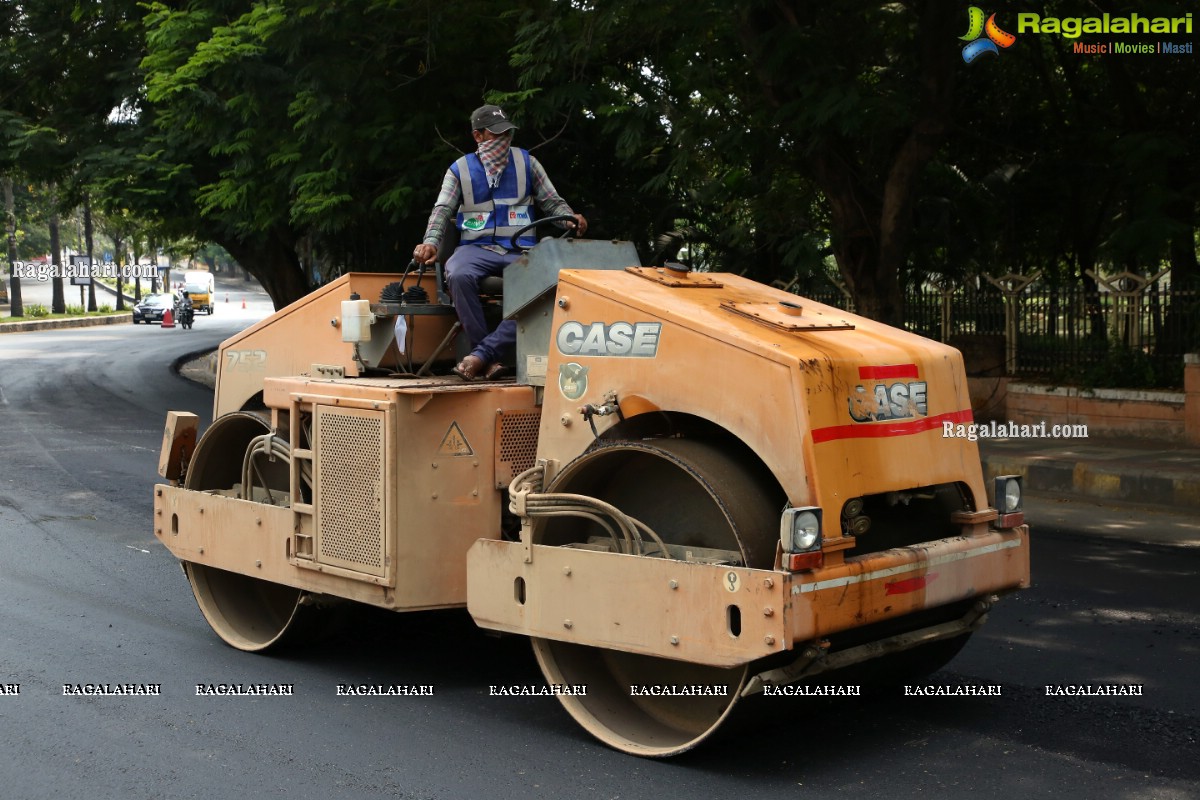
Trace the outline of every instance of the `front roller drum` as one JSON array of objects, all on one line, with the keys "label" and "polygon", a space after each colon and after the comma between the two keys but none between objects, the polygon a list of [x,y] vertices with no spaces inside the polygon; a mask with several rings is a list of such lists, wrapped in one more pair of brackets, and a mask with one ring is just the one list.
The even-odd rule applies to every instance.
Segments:
[{"label": "front roller drum", "polygon": [[[311,627],[313,612],[305,601],[306,593],[298,589],[191,562],[184,562],[183,567],[203,616],[220,638],[235,649],[254,652],[262,651],[307,632]],[[243,480],[243,458],[254,439],[271,431],[269,423],[257,414],[237,412],[219,417],[198,441],[184,487],[196,491],[231,490]],[[287,461],[279,459],[273,462],[264,459],[254,474],[257,480],[271,489],[275,497],[287,497],[289,490],[289,470]],[[253,536],[255,531],[245,531],[245,536]]]},{"label": "front roller drum", "polygon": [[307,610],[303,602],[304,592],[294,588],[186,561],[183,566],[202,614],[219,637],[234,648],[251,652],[262,651],[293,637],[307,626]]},{"label": "front roller drum", "polygon": [[[772,475],[749,453],[699,440],[665,439],[652,442],[620,442],[592,449],[562,470],[547,491],[581,494],[601,499],[649,526],[667,543],[736,551],[746,567],[771,567],[784,495]],[[637,755],[667,757],[691,749],[712,734],[730,715],[750,674],[748,666],[716,667],[539,638],[533,640],[533,649],[547,681],[553,685],[586,686],[586,695],[558,695],[568,712],[590,733],[618,750]],[[594,524],[576,519],[552,518],[538,521],[533,534],[533,543],[558,546],[585,541],[601,532]],[[646,614],[656,613],[648,604]]]}]

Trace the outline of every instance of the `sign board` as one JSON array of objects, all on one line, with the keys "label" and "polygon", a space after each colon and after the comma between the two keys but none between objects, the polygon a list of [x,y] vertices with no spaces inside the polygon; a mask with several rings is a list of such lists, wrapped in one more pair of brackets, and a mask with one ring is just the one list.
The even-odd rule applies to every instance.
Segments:
[{"label": "sign board", "polygon": [[91,263],[91,259],[87,256],[83,255],[71,255],[70,260],[72,269],[68,271],[70,276],[70,285],[75,286],[91,286],[92,280],[89,267]]}]

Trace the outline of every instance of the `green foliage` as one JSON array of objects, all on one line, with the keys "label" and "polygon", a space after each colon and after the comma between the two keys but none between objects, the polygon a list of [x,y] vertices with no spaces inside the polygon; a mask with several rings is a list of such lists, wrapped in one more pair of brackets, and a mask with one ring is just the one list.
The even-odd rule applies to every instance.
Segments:
[{"label": "green foliage", "polygon": [[[145,17],[147,132],[139,162],[140,208],[157,208],[167,219],[189,224],[196,237],[218,242],[261,279],[280,303],[307,289],[310,274],[396,268],[396,252],[405,252],[420,238],[443,172],[460,150],[473,147],[465,120],[495,86],[515,88],[515,77],[505,66],[512,24],[483,0],[437,5],[411,0],[353,0],[333,6],[316,0],[219,2],[212,0],[180,6],[152,2]],[[289,287],[273,286],[272,275],[286,261]],[[488,19],[487,37],[464,36],[454,32],[478,30],[480,19]]]},{"label": "green foliage", "polygon": [[195,251],[194,257],[205,263],[211,270],[228,268],[234,265],[234,261],[231,255],[224,248],[217,244],[209,242],[202,245]]},{"label": "green foliage", "polygon": [[1145,351],[1114,344],[1109,349],[1106,357],[1103,361],[1079,370],[1080,375],[1079,384],[1085,388],[1152,388],[1180,385],[1174,381],[1176,376],[1168,374],[1160,374],[1153,361]]},{"label": "green foliage", "polygon": [[80,305],[74,305],[68,304],[65,310],[65,314],[69,316],[82,316],[86,314],[86,309]]},{"label": "green foliage", "polygon": [[24,306],[24,312],[26,317],[35,318],[41,318],[49,316],[50,311],[45,305],[36,303],[26,303]]},{"label": "green foliage", "polygon": [[[122,0],[47,0],[0,7],[0,173],[19,165],[23,183],[58,182],[66,210],[88,189],[124,239],[217,241],[285,302],[309,289],[312,277],[354,269],[391,269],[420,236],[442,173],[456,154],[471,147],[464,117],[481,101],[502,101],[518,119],[518,144],[534,148],[562,194],[591,219],[594,236],[633,239],[646,257],[666,230],[687,231],[683,250],[697,267],[742,272],[762,280],[825,279],[831,258],[863,309],[887,312],[885,300],[933,281],[1039,269],[1049,285],[1079,282],[1087,269],[1153,273],[1169,262],[1175,286],[1200,280],[1195,244],[1200,177],[1198,85],[1192,58],[1082,58],[1055,36],[1024,35],[1002,56],[965,65],[958,56],[962,11],[924,0],[797,3],[793,0],[586,3],[520,0],[500,8],[483,0],[433,4],[421,0],[191,0],[187,3]],[[41,212],[30,207],[18,214],[29,251],[45,251]],[[1045,14],[1078,15],[1078,0],[1047,0]],[[1002,27],[1013,11],[999,7]]]},{"label": "green foliage", "polygon": [[1183,374],[1182,358],[1177,357],[1156,357],[1150,350],[1126,345],[1118,341],[1095,340],[1087,339],[1080,341],[1067,358],[1062,340],[1049,337],[1021,337],[1022,353],[1040,352],[1060,357],[1060,366],[1049,374],[1033,376],[1054,385],[1077,386],[1084,389],[1109,388],[1152,389],[1176,388],[1182,386]]},{"label": "green foliage", "polygon": [[[896,299],[920,168],[933,156],[947,112],[947,57],[928,57],[928,42],[941,35],[944,24],[917,5],[857,2],[808,6],[754,2],[734,8],[716,0],[643,4],[625,0],[591,8],[559,3],[547,14],[526,13],[514,60],[525,69],[523,88],[541,87],[536,100],[545,116],[581,114],[599,121],[621,171],[645,174],[642,190],[664,196],[701,236],[712,267],[742,271],[765,280],[822,269],[822,254],[832,249],[855,290],[870,296],[872,285]],[[547,86],[558,70],[571,75],[571,86]]]},{"label": "green foliage", "polygon": [[27,261],[47,254],[50,249],[50,243],[48,223],[49,209],[48,197],[45,192],[39,191],[38,187],[14,180],[14,212],[18,221],[16,232],[18,260]]}]

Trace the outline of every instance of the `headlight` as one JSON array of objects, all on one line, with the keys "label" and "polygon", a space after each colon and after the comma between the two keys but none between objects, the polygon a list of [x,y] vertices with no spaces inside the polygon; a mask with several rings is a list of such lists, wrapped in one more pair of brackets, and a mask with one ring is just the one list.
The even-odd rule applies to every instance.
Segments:
[{"label": "headlight", "polygon": [[811,511],[805,511],[795,517],[794,523],[791,549],[795,552],[801,552],[809,550],[819,541],[820,533],[820,521],[817,515]]},{"label": "headlight", "polygon": [[1017,475],[995,477],[995,502],[997,510],[1001,515],[1020,512],[1022,508],[1021,476]]},{"label": "headlight", "polygon": [[780,538],[783,550],[790,553],[807,552],[821,549],[821,509],[817,507],[805,507],[803,508],[789,508],[784,511],[781,521]]}]

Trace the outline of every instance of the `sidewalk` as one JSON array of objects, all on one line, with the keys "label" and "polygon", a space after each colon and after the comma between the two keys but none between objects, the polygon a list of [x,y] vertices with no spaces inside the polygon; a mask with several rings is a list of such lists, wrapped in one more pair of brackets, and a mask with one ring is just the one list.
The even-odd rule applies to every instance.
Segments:
[{"label": "sidewalk", "polygon": [[1005,474],[1022,474],[1026,492],[1037,493],[1125,505],[1129,503],[1161,506],[1174,512],[1193,515],[1200,525],[1200,449],[1180,444],[1142,440],[1098,439],[1049,440],[1045,439],[999,439],[979,441],[986,480]]},{"label": "sidewalk", "polygon": [[1036,537],[1038,530],[1105,540],[1124,545],[1139,543],[1177,547],[1200,548],[1200,447],[1143,439],[1082,438],[1078,439],[979,439],[978,446],[989,500],[994,478],[1001,475],[1022,476],[1024,517]]}]

